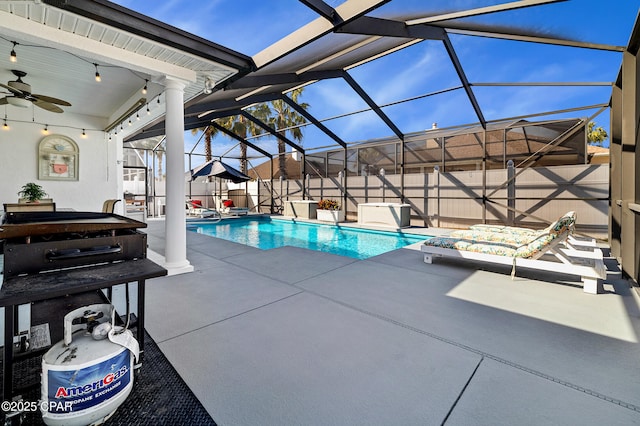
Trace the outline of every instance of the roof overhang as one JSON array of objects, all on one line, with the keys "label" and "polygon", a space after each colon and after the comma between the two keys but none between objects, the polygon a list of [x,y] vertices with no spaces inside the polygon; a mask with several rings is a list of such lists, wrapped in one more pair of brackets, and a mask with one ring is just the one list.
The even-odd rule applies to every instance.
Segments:
[{"label": "roof overhang", "polygon": [[[185,85],[185,100],[193,99],[200,95],[207,81],[221,82],[254,67],[251,58],[104,0],[84,1],[21,0],[0,3],[0,42],[11,48],[13,41],[19,62],[11,64],[8,57],[0,56],[0,79],[3,83],[15,79],[9,70],[16,69],[27,72],[26,79],[36,92],[68,101],[73,106],[63,108],[65,113],[86,115],[102,119],[105,124],[103,129],[109,127],[134,105],[146,102],[150,114],[140,114],[140,120],[124,130],[123,135],[162,119],[164,114],[163,83],[167,78],[181,80]],[[56,119],[55,114],[37,110],[51,126]],[[94,79],[94,73],[99,70],[103,82],[97,83]],[[144,86],[149,86],[146,94],[140,94]]]}]

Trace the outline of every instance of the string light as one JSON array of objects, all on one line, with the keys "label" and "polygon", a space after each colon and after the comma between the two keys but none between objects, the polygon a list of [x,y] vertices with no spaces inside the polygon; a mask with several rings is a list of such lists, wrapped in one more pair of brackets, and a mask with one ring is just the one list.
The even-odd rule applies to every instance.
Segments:
[{"label": "string light", "polygon": [[148,89],[147,85],[148,81],[148,79],[145,79],[145,84],[142,90],[142,94],[147,94]]},{"label": "string light", "polygon": [[100,74],[98,70],[98,65],[99,64],[95,63],[94,64],[96,70],[95,77],[95,81],[97,82],[101,82],[101,78]]},{"label": "string light", "polygon": [[12,63],[16,63],[17,61],[17,55],[15,51],[15,47],[18,43],[14,41],[13,40],[13,45],[12,49],[10,53],[10,60]]}]

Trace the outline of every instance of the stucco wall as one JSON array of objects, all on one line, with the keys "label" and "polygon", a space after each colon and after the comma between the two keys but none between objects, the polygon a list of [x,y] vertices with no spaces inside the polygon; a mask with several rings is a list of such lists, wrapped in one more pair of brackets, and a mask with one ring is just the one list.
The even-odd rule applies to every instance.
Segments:
[{"label": "stucco wall", "polygon": [[[105,124],[102,120],[92,117],[66,113],[58,114],[37,109],[6,106],[7,118],[9,130],[2,129],[0,120],[0,203],[17,202],[19,189],[27,182],[39,183],[56,203],[57,208],[69,208],[79,211],[100,211],[104,200],[110,198],[122,198],[118,186],[120,173],[117,161],[117,140],[108,141],[108,135],[101,131]],[[52,134],[65,135],[75,141],[79,149],[79,180],[73,181],[38,180],[38,146],[43,137]],[[48,125],[49,134],[44,134],[44,124]],[[83,127],[87,137],[81,137]]]}]

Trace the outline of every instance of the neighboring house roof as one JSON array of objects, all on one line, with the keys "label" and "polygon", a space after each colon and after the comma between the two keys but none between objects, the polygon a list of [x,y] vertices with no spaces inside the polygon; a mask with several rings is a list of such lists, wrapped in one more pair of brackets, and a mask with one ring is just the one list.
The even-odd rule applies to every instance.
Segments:
[{"label": "neighboring house roof", "polygon": [[[299,179],[301,175],[301,162],[295,159],[292,154],[285,154],[285,170],[289,179]],[[267,161],[256,166],[248,170],[247,175],[254,179],[268,179],[271,175],[271,161],[267,159]],[[279,179],[280,175],[279,164],[278,158],[274,156],[273,163],[273,179]]]},{"label": "neighboring house roof", "polygon": [[[584,133],[580,131],[557,146],[550,146],[550,143],[581,123],[581,119],[569,119],[552,122],[535,123],[522,120],[510,123],[494,124],[487,129],[485,144],[489,168],[502,168],[505,162],[512,159],[518,167],[522,161],[537,157],[537,153],[548,152],[537,164],[549,165],[580,164],[584,162],[586,154],[588,162],[599,162],[595,158],[608,155],[608,149],[589,145],[585,154]],[[483,158],[482,128],[478,126],[456,129],[434,129],[409,135],[405,140],[405,164],[408,169],[412,168],[438,165],[444,156],[447,171],[475,167]],[[352,144],[350,150],[359,149],[358,168],[371,165],[373,169],[366,169],[367,173],[377,173],[380,168],[384,168],[389,174],[397,170],[395,148],[389,148],[400,141],[395,136]],[[337,163],[329,165],[326,171],[324,158],[327,151],[307,154],[307,173],[313,176],[322,175],[336,176],[343,166]],[[288,178],[301,178],[301,165],[289,153],[286,157],[286,170]],[[263,179],[269,179],[271,168],[269,160],[248,171],[254,180],[257,174]],[[277,159],[274,159],[274,178],[279,178],[280,174]],[[360,173],[360,170],[349,169],[353,173]],[[503,150],[506,145],[506,154],[503,157]],[[506,144],[503,139],[506,133]]]},{"label": "neighboring house roof", "polygon": [[587,150],[587,151],[589,155],[600,154],[607,154],[607,156],[610,152],[609,148],[593,145],[588,145]]}]

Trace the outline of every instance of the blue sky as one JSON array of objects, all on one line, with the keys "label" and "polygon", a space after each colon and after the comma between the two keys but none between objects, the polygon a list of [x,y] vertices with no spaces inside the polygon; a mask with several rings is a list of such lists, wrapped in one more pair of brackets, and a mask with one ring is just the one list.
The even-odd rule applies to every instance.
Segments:
[{"label": "blue sky", "polygon": [[[117,3],[247,55],[252,56],[318,16],[297,0],[211,0],[207,1],[183,0],[118,0]],[[621,53],[607,52],[456,35],[452,35],[451,40],[471,83],[490,82],[611,82],[616,78],[622,58]],[[640,5],[640,0],[573,0],[559,3],[472,18],[467,21],[529,29],[586,42],[626,46]],[[350,71],[355,80],[381,105],[461,85],[440,42],[426,41]],[[487,120],[605,103],[609,101],[610,87],[475,87],[474,91]],[[471,123],[477,120],[463,90],[455,91],[387,108],[385,112],[406,133],[428,129],[434,121],[441,127]],[[343,81],[330,80],[306,87],[302,100],[310,105],[309,111],[322,120],[367,108]],[[374,16],[388,16],[421,11],[436,12],[486,6],[509,2],[505,0],[393,0],[373,13]],[[348,143],[393,134],[371,111],[328,121],[326,125]],[[303,143],[306,149],[333,144],[331,140],[308,126]],[[235,144],[227,138],[219,137],[214,142],[214,155],[221,155]],[[275,142],[264,138],[258,144],[275,153]],[[608,129],[608,112],[594,119],[598,124]],[[587,117],[595,110],[553,116]],[[186,144],[191,147],[196,139],[187,131]],[[327,0],[328,5],[337,6],[343,0]]]}]

